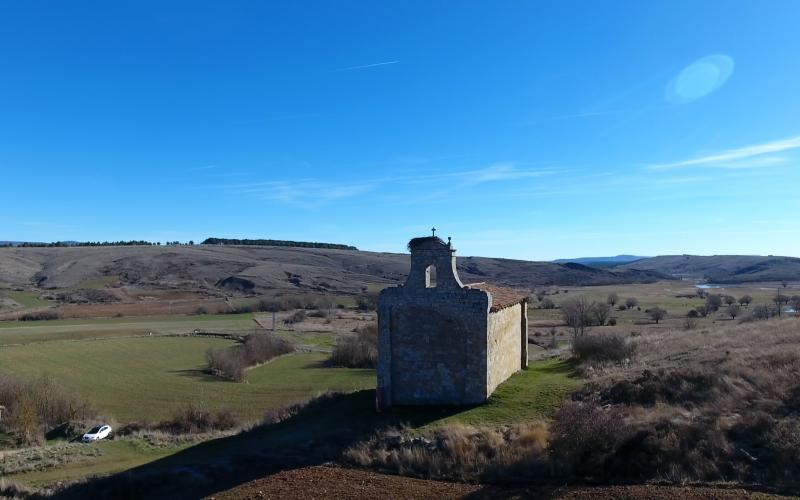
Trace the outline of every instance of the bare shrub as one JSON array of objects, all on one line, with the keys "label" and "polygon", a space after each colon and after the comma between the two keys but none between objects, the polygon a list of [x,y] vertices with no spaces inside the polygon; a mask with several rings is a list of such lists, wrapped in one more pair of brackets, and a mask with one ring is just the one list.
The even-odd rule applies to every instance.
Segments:
[{"label": "bare shrub", "polygon": [[170,420],[156,425],[158,430],[175,434],[191,434],[208,432],[214,430],[229,430],[236,426],[237,422],[232,413],[226,410],[221,410],[214,412],[200,406],[192,404],[178,410]]},{"label": "bare shrub", "polygon": [[369,440],[350,447],[344,454],[346,459],[361,466],[374,467],[423,478],[443,478],[462,481],[495,480],[505,477],[546,474],[545,458],[548,435],[547,426],[539,421],[505,428],[479,428],[458,424],[441,427],[423,434],[413,435],[409,429],[393,428],[379,432]]},{"label": "bare shrub", "polygon": [[328,362],[334,366],[341,366],[353,368],[374,368],[377,366],[378,348],[378,333],[377,324],[373,323],[356,328],[353,335],[344,335],[339,338]]},{"label": "bare shrub", "polygon": [[15,499],[38,498],[48,496],[37,489],[14,482],[7,481],[0,474],[0,498],[5,499]]},{"label": "bare shrub", "polygon": [[600,334],[596,335],[584,335],[573,340],[572,351],[576,358],[582,361],[610,361],[619,362],[631,357],[635,351],[635,345],[627,341],[624,336],[617,334]]},{"label": "bare shrub", "polygon": [[652,406],[659,402],[688,407],[695,407],[701,404],[718,400],[725,388],[724,383],[708,370],[688,369],[680,372],[661,370],[656,372],[649,370],[644,370],[641,375],[633,380],[625,380],[614,383],[600,392],[603,400],[616,404],[636,404],[644,406]]},{"label": "bare shrub", "polygon": [[230,348],[222,348],[210,349],[206,352],[207,364],[207,371],[214,375],[230,379],[239,382],[244,380],[247,367],[268,361],[274,357],[293,352],[294,348],[287,340],[270,333],[257,333],[246,336],[243,344]]},{"label": "bare shrub", "polygon": [[653,422],[643,423],[629,426],[627,433],[617,445],[614,454],[604,462],[604,475],[617,481],[638,480],[649,478],[678,483],[689,481],[712,481],[736,475],[741,472],[732,459],[734,450],[728,441],[723,430],[718,427],[714,419],[704,418],[696,418],[689,421],[671,418],[661,418]]},{"label": "bare shrub", "polygon": [[52,378],[43,376],[32,380],[27,380],[8,375],[0,375],[0,400],[7,408],[0,423],[0,430],[12,433],[20,444],[30,444],[44,441],[44,434],[54,427],[68,421],[90,417],[93,413],[88,404],[75,394],[62,387]]},{"label": "bare shrub", "polygon": [[619,444],[626,436],[629,431],[618,411],[614,409],[603,409],[596,398],[590,398],[584,401],[565,401],[554,417],[550,427],[551,438],[549,446],[552,465],[560,476],[598,477],[603,469],[603,464],[615,451]]},{"label": "bare shrub", "polygon": [[293,352],[294,348],[287,340],[270,333],[256,333],[247,336],[242,350],[246,365],[251,366],[256,364],[265,362],[275,357]]},{"label": "bare shrub", "polygon": [[233,348],[213,348],[208,350],[206,354],[208,370],[211,374],[239,382],[244,380],[244,376],[247,365],[244,357],[241,352],[241,346],[237,346]]},{"label": "bare shrub", "polygon": [[40,311],[35,311],[26,313],[17,318],[21,321],[39,321],[54,320],[59,319],[62,317],[60,312],[53,310],[44,310]]},{"label": "bare shrub", "polygon": [[796,418],[777,418],[763,411],[748,414],[732,427],[728,433],[729,438],[733,441],[735,448],[746,452],[750,468],[749,475],[765,483],[782,484],[794,484],[800,476],[800,463],[797,459],[800,448],[800,421]]},{"label": "bare shrub", "polygon": [[307,311],[302,309],[296,311],[285,319],[284,320],[284,324],[289,325],[299,323],[305,320],[307,316]]}]

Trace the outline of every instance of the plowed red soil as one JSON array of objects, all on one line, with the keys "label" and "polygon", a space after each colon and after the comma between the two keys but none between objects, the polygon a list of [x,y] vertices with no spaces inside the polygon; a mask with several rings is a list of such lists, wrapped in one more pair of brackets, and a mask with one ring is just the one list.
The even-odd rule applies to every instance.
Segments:
[{"label": "plowed red soil", "polygon": [[316,466],[280,472],[252,481],[209,497],[220,500],[261,499],[371,499],[376,498],[399,499],[487,499],[496,498],[511,499],[536,498],[575,500],[614,499],[683,500],[718,500],[782,498],[740,489],[724,489],[708,487],[686,487],[649,485],[586,487],[506,487],[452,483],[419,479],[330,466]]}]

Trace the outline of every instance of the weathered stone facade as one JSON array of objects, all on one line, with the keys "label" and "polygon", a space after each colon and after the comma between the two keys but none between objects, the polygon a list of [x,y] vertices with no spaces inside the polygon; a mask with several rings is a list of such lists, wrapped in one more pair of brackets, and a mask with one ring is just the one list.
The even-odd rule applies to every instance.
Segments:
[{"label": "weathered stone facade", "polygon": [[379,331],[378,392],[378,407],[425,404],[444,405],[476,404],[485,401],[495,388],[512,374],[527,365],[527,325],[526,298],[517,292],[482,284],[463,286],[457,274],[454,247],[435,237],[413,239],[410,243],[411,268],[405,285],[384,289],[379,297],[378,320]]}]

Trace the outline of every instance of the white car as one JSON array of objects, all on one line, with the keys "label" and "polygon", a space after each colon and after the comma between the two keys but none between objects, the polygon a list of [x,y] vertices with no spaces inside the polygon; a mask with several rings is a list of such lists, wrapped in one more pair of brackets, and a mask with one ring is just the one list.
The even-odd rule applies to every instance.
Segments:
[{"label": "white car", "polygon": [[108,437],[113,429],[108,425],[103,425],[101,426],[97,426],[93,428],[83,435],[81,440],[84,442],[91,442],[104,439]]}]

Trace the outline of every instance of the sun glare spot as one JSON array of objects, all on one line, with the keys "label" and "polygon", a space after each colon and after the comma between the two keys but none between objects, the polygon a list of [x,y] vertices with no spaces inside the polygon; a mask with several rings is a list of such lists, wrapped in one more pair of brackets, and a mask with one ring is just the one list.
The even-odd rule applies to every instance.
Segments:
[{"label": "sun glare spot", "polygon": [[704,57],[686,67],[666,86],[666,100],[673,103],[688,103],[709,95],[724,85],[731,75],[734,68],[734,62],[732,58],[726,55],[717,54]]}]

